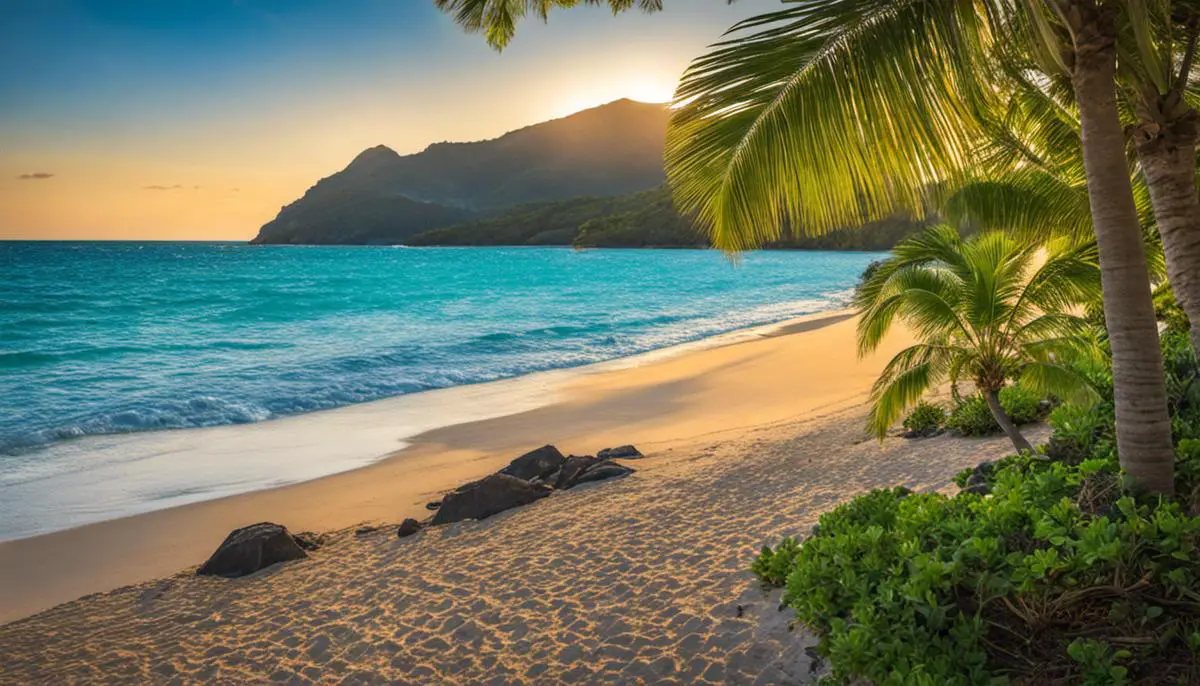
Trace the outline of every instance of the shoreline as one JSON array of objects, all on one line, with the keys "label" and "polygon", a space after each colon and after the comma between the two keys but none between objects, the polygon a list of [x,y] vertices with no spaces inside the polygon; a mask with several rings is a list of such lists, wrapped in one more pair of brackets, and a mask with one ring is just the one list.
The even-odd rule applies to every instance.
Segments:
[{"label": "shoreline", "polygon": [[[852,310],[836,309],[728,331],[631,355],[578,366],[546,369],[490,381],[462,384],[250,423],[87,436],[68,442],[66,449],[87,458],[83,467],[0,485],[0,521],[7,525],[0,533],[0,543],[22,540],[107,521],[306,482],[367,467],[408,447],[412,438],[437,429],[530,411],[556,402],[561,390],[589,375],[620,370],[790,330],[798,332],[815,322],[852,316]],[[171,474],[174,488],[151,481],[161,474]],[[139,483],[141,495],[126,493],[126,483]],[[330,435],[345,437],[331,442]]]},{"label": "shoreline", "polygon": [[[408,446],[366,466],[294,484],[229,496],[0,543],[0,623],[6,623],[88,594],[167,576],[201,563],[231,529],[257,521],[273,520],[293,530],[335,531],[361,523],[427,516],[423,503],[460,484],[495,470],[523,451],[550,442],[566,452],[591,453],[612,445],[634,442],[649,455],[691,441],[838,411],[860,403],[889,353],[898,348],[892,340],[874,357],[859,362],[854,355],[852,314],[840,310],[737,331],[681,345],[575,369],[551,400],[532,409],[430,429],[411,437]],[[795,377],[795,383],[780,383],[780,369]]]}]

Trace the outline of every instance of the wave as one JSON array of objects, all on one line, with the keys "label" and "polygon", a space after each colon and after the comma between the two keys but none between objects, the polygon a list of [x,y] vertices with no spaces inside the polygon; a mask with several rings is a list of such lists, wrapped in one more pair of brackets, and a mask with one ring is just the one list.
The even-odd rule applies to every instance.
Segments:
[{"label": "wave", "polygon": [[[608,252],[582,255],[563,250],[468,249],[252,251],[226,245],[35,246],[21,250],[23,280],[1,285],[0,318],[0,454],[25,453],[46,445],[91,436],[250,423],[424,391],[606,361],[846,305],[852,282],[872,255],[761,254],[732,270],[720,255],[704,253]],[[64,286],[58,273],[88,273],[87,289]]]},{"label": "wave", "polygon": [[[53,443],[95,436],[249,423],[340,407],[439,388],[492,381],[536,372],[610,360],[830,308],[830,300],[802,300],[752,308],[743,312],[708,318],[685,318],[671,315],[640,317],[621,323],[537,326],[518,332],[491,332],[464,341],[448,343],[444,351],[430,345],[402,347],[375,354],[334,357],[275,376],[275,390],[256,400],[236,399],[208,393],[183,400],[159,399],[9,437],[0,436],[0,454],[22,454]],[[41,362],[138,352],[139,348],[113,347],[55,355],[25,352],[0,355],[0,368]],[[202,345],[165,345],[158,351],[195,352],[204,349],[258,351],[274,349],[276,345],[251,341],[221,340]],[[490,355],[472,361],[463,352],[470,347],[489,349]],[[554,342],[576,338],[580,345],[567,349],[557,349]],[[419,361],[424,363],[419,375],[412,373]]]}]

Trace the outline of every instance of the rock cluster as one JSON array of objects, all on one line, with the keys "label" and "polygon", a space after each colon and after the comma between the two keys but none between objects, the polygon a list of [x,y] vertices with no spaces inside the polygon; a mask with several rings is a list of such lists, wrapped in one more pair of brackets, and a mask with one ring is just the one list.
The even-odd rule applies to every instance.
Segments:
[{"label": "rock cluster", "polygon": [[554,490],[567,490],[580,484],[610,479],[634,473],[633,469],[613,461],[610,456],[620,455],[632,460],[643,456],[634,446],[626,446],[602,451],[596,456],[564,456],[554,445],[547,445],[517,457],[497,473],[480,480],[466,484],[447,494],[436,508],[430,524],[436,525],[472,519],[483,519],[503,511],[528,504],[547,496]]},{"label": "rock cluster", "polygon": [[[633,446],[628,445],[602,450],[595,456],[564,456],[554,445],[546,445],[516,458],[500,471],[477,481],[464,484],[444,496],[441,501],[428,503],[426,507],[435,513],[427,523],[408,518],[397,528],[397,536],[403,538],[418,534],[423,528],[467,520],[481,520],[507,510],[530,504],[549,495],[555,490],[567,490],[582,484],[603,481],[632,474],[636,470],[616,462],[614,458],[639,459],[645,456]],[[199,574],[233,578],[248,575],[278,563],[307,557],[306,551],[316,550],[324,541],[321,536],[307,532],[292,535],[280,524],[260,523],[233,531],[199,570]],[[365,536],[377,531],[380,527],[364,526],[355,531],[357,536]]]}]

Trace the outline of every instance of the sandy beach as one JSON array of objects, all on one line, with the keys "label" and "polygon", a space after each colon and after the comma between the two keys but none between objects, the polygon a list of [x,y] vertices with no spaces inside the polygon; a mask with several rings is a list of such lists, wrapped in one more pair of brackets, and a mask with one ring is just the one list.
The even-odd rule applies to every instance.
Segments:
[{"label": "sandy beach", "polygon": [[[747,571],[758,547],[807,530],[824,510],[867,489],[902,484],[915,489],[944,489],[958,470],[1007,453],[1006,438],[869,441],[863,433],[866,393],[884,362],[908,341],[897,335],[869,360],[856,359],[853,318],[843,313],[793,323],[749,340],[579,377],[558,401],[537,410],[426,432],[409,447],[370,467],[287,487],[216,500],[0,544],[0,622],[0,683],[128,682],[567,683],[805,683],[811,679],[808,637],[793,630]],[[388,523],[427,515],[424,504],[455,486],[498,469],[519,453],[547,442],[579,455],[630,442],[647,454],[631,477],[556,494],[536,504],[479,522],[454,524],[399,541],[390,527],[359,537],[353,529],[362,522]],[[261,520],[333,535],[312,557],[238,580],[199,578],[193,572],[231,529]]]}]

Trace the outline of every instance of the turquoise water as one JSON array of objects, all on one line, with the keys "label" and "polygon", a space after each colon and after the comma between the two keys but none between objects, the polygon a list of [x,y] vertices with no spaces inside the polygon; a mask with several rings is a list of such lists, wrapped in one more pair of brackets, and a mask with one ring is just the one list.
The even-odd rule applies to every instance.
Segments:
[{"label": "turquoise water", "polygon": [[453,249],[264,247],[206,243],[14,243],[0,245],[0,488],[88,467],[87,437],[258,422],[423,391],[608,360],[734,330],[844,306],[857,276],[876,254],[774,252],[749,254],[736,266],[719,253],[707,251],[573,251],[559,248]]}]

